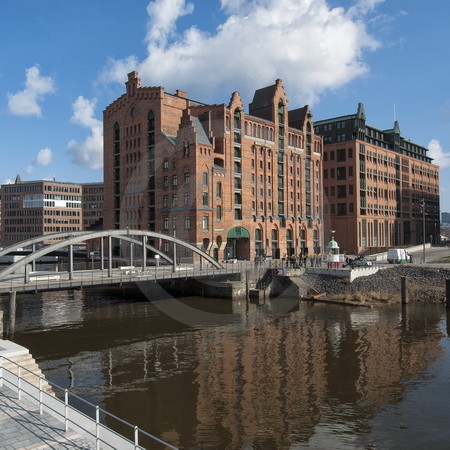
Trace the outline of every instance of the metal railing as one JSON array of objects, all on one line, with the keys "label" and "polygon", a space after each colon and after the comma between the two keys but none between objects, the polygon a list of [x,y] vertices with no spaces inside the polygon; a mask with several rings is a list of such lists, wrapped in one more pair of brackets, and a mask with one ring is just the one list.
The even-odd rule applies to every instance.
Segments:
[{"label": "metal railing", "polygon": [[[74,394],[54,383],[47,381],[44,377],[29,370],[8,358],[0,355],[0,388],[5,386],[17,393],[19,401],[25,394],[32,403],[39,405],[39,411],[41,415],[45,412],[64,423],[65,431],[72,430],[83,435],[88,435],[95,441],[97,449],[104,448],[119,449],[146,449],[139,443],[145,439],[152,443],[152,449],[155,444],[160,444],[162,448],[177,449],[177,448],[112,414]],[[130,439],[113,430],[104,423],[107,420],[118,422],[132,438]],[[73,405],[74,401],[82,403],[86,409],[90,409],[93,417],[81,411]],[[64,401],[52,393],[47,392],[45,386],[50,386],[54,392],[63,392]],[[31,374],[38,381],[37,385],[24,378],[27,374]],[[11,370],[5,367],[5,361],[9,362],[15,370]]]},{"label": "metal railing", "polygon": [[[18,293],[25,292],[35,292],[49,290],[63,290],[67,289],[130,283],[149,281],[170,280],[200,277],[212,277],[220,275],[235,275],[255,267],[255,263],[251,261],[238,261],[234,264],[232,263],[224,264],[223,268],[219,269],[209,264],[180,264],[174,267],[170,265],[145,267],[144,272],[140,266],[127,266],[126,271],[119,268],[113,269],[110,277],[107,270],[92,270],[74,271],[72,279],[67,272],[49,272],[47,276],[41,272],[29,282],[25,283],[23,274],[16,274],[4,280],[0,280],[0,293],[8,293],[14,291]],[[258,263],[258,267],[279,267],[283,263],[278,260],[269,260]]]}]

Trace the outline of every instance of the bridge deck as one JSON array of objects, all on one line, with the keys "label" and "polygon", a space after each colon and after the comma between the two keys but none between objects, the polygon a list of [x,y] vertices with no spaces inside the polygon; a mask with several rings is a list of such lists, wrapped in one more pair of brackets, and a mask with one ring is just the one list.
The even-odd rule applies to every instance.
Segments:
[{"label": "bridge deck", "polygon": [[14,274],[4,279],[0,279],[0,295],[6,295],[12,292],[23,293],[27,293],[56,290],[78,289],[76,288],[103,286],[122,284],[134,284],[138,282],[155,281],[174,279],[203,278],[218,275],[234,274],[241,273],[245,266],[238,264],[230,264],[222,269],[208,267],[198,268],[200,267],[185,266],[177,267],[177,271],[173,271],[171,267],[154,267],[148,268],[144,271],[137,267],[133,270],[129,270],[113,269],[111,276],[108,276],[108,270],[92,270],[74,271],[71,280],[68,272],[58,272],[56,277],[54,272],[49,272],[47,276],[41,272],[39,276],[29,277],[33,280],[25,284],[25,278],[23,274]]}]

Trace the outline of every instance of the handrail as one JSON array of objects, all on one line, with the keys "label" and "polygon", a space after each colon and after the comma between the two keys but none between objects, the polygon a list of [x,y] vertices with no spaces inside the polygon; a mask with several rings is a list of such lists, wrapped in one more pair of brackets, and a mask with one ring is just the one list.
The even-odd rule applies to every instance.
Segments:
[{"label": "handrail", "polygon": [[[39,412],[43,415],[43,408],[45,407],[63,419],[66,431],[69,429],[69,424],[75,425],[94,438],[96,442],[97,449],[100,449],[100,443],[111,445],[106,436],[100,436],[100,430],[102,429],[109,432],[108,436],[111,434],[124,442],[128,442],[134,449],[144,449],[139,443],[139,437],[144,436],[170,449],[179,450],[170,444],[118,417],[76,395],[56,384],[47,380],[43,376],[31,371],[5,356],[0,355],[0,388],[6,383],[12,389],[17,391],[20,400],[23,394],[27,394],[30,398],[39,404]],[[102,413],[104,418],[109,417],[118,421],[128,427],[133,434],[134,440],[129,439],[121,435],[114,430],[108,427],[100,421],[100,413]],[[90,417],[70,404],[69,398],[76,399],[93,408],[95,413],[95,421]],[[43,384],[44,380],[53,390],[57,389],[64,392],[64,401],[57,398],[47,392],[43,389]],[[80,420],[74,421],[70,416],[69,412],[75,412],[77,417],[81,416],[86,421],[92,422],[94,432],[83,426]],[[31,374],[39,379],[39,384],[38,386],[24,379],[24,371]],[[14,373],[10,370],[4,367],[3,361],[8,361],[17,368],[17,373]],[[33,389],[28,389],[22,385],[25,383],[37,390],[38,396],[32,394]],[[13,380],[8,379],[4,372],[12,375]],[[63,414],[58,410],[58,406],[63,407]]]}]

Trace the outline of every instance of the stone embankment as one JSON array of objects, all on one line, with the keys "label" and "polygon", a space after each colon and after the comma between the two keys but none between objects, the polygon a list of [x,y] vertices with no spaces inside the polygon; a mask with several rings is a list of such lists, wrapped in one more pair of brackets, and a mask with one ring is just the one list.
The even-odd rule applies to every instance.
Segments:
[{"label": "stone embankment", "polygon": [[400,265],[389,267],[369,276],[358,278],[351,283],[347,280],[306,273],[301,276],[302,282],[310,294],[326,293],[325,299],[347,303],[368,305],[376,303],[394,303],[401,302],[401,277],[406,277],[407,281],[409,301],[419,303],[445,303],[445,293],[446,279],[450,279],[450,269],[446,269],[412,265]]}]

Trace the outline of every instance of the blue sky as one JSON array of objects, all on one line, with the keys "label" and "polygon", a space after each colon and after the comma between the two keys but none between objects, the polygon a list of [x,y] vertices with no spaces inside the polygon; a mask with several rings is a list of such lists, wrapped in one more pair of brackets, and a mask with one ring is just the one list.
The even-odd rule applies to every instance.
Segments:
[{"label": "blue sky", "polygon": [[191,98],[210,103],[228,103],[233,90],[240,92],[248,106],[255,89],[271,84],[278,78],[283,79],[291,109],[310,104],[316,120],[355,113],[358,102],[364,102],[369,125],[382,129],[392,128],[394,117],[399,121],[402,135],[430,149],[429,153],[441,167],[441,211],[450,211],[450,93],[447,87],[450,79],[449,32],[450,0],[133,0],[15,0],[3,2],[0,20],[0,155],[0,183],[10,182],[18,174],[25,180],[52,178],[62,181],[85,182],[102,180],[102,110],[124,92],[124,82],[129,71],[138,70],[143,85],[162,85],[170,92],[180,89],[188,92]]}]

